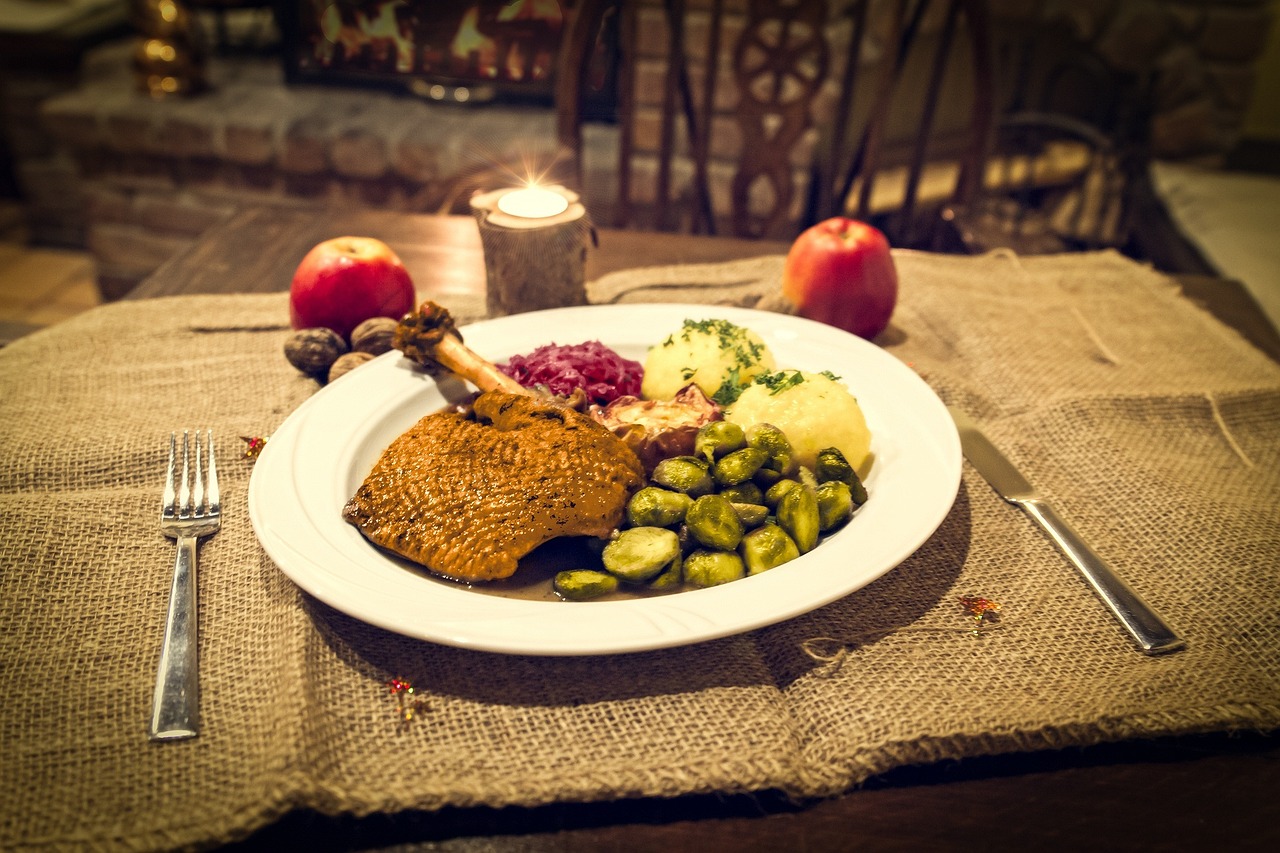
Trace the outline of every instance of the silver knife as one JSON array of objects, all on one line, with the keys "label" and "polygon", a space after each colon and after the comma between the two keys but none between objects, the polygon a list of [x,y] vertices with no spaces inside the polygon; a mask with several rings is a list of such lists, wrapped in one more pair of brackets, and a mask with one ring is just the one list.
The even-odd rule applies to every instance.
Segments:
[{"label": "silver knife", "polygon": [[959,433],[964,455],[1004,500],[1025,510],[1043,529],[1062,552],[1075,566],[1113,614],[1132,636],[1143,652],[1152,655],[1161,654],[1182,648],[1186,644],[1166,624],[1055,511],[1002,453],[985,437],[977,423],[964,412],[953,407],[948,407]]}]

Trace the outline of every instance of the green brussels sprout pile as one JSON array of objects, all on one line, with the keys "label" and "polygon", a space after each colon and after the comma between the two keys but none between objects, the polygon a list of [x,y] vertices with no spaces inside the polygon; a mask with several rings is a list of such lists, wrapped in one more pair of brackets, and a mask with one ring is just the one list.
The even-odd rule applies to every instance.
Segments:
[{"label": "green brussels sprout pile", "polygon": [[868,498],[862,483],[839,449],[829,447],[819,452],[814,471],[797,464],[784,432],[766,423],[745,430],[732,422],[718,421],[703,426],[696,437],[693,455],[665,458],[652,472],[648,485],[636,492],[627,504],[625,525],[602,551],[603,570],[581,569],[558,572],[552,585],[565,600],[587,600],[624,588],[664,591],[684,586],[711,587],[772,569],[814,549],[823,535],[843,525]]}]

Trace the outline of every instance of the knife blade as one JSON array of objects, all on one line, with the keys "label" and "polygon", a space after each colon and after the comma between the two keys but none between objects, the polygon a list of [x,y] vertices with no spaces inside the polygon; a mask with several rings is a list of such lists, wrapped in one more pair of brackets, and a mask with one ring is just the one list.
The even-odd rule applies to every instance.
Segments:
[{"label": "knife blade", "polygon": [[984,434],[978,424],[966,413],[954,407],[948,407],[958,431],[964,456],[1004,500],[1024,510],[1043,530],[1080,573],[1114,616],[1129,633],[1143,652],[1154,656],[1185,647],[1185,642],[1151,608],[1087,543],[1039,494],[1035,488]]}]

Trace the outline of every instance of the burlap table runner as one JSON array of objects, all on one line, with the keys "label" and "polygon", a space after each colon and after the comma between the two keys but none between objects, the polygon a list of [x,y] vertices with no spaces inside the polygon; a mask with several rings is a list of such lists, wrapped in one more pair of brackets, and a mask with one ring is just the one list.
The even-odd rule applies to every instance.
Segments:
[{"label": "burlap table runner", "polygon": [[[777,789],[799,797],[832,794],[901,764],[1166,734],[1275,727],[1280,720],[1280,368],[1178,294],[1169,281],[1116,255],[966,259],[899,253],[901,304],[883,343],[950,401],[989,422],[992,436],[1190,642],[1187,651],[1155,659],[1138,654],[1041,534],[967,469],[956,505],[936,535],[899,568],[848,598],[778,626],[690,648],[605,658],[506,657],[417,642],[370,627],[303,596],[261,552],[245,512],[252,461],[238,457],[238,436],[268,435],[315,387],[281,358],[285,296],[189,297],[108,305],[0,350],[0,696],[0,797],[4,846],[154,848],[234,839],[296,807],[351,813]],[[201,546],[203,733],[193,741],[153,745],[144,736],[174,548],[155,525],[168,430],[208,424],[222,439],[226,524]],[[617,274],[592,285],[593,300],[681,299],[754,303],[777,283],[777,257],[736,264]],[[978,595],[1000,603],[1000,621],[978,634],[958,598]],[[389,678],[412,681],[415,718],[404,723]]]}]

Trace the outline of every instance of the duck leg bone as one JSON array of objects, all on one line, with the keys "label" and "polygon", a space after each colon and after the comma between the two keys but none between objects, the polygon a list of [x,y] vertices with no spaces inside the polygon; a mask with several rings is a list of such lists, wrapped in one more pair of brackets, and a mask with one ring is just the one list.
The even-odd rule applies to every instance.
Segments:
[{"label": "duck leg bone", "polygon": [[419,364],[435,376],[442,372],[452,373],[470,382],[482,391],[500,390],[515,394],[534,395],[533,391],[522,386],[502,372],[496,365],[483,358],[465,345],[448,310],[432,301],[425,301],[418,310],[405,316],[398,324],[393,343],[406,357]]}]

